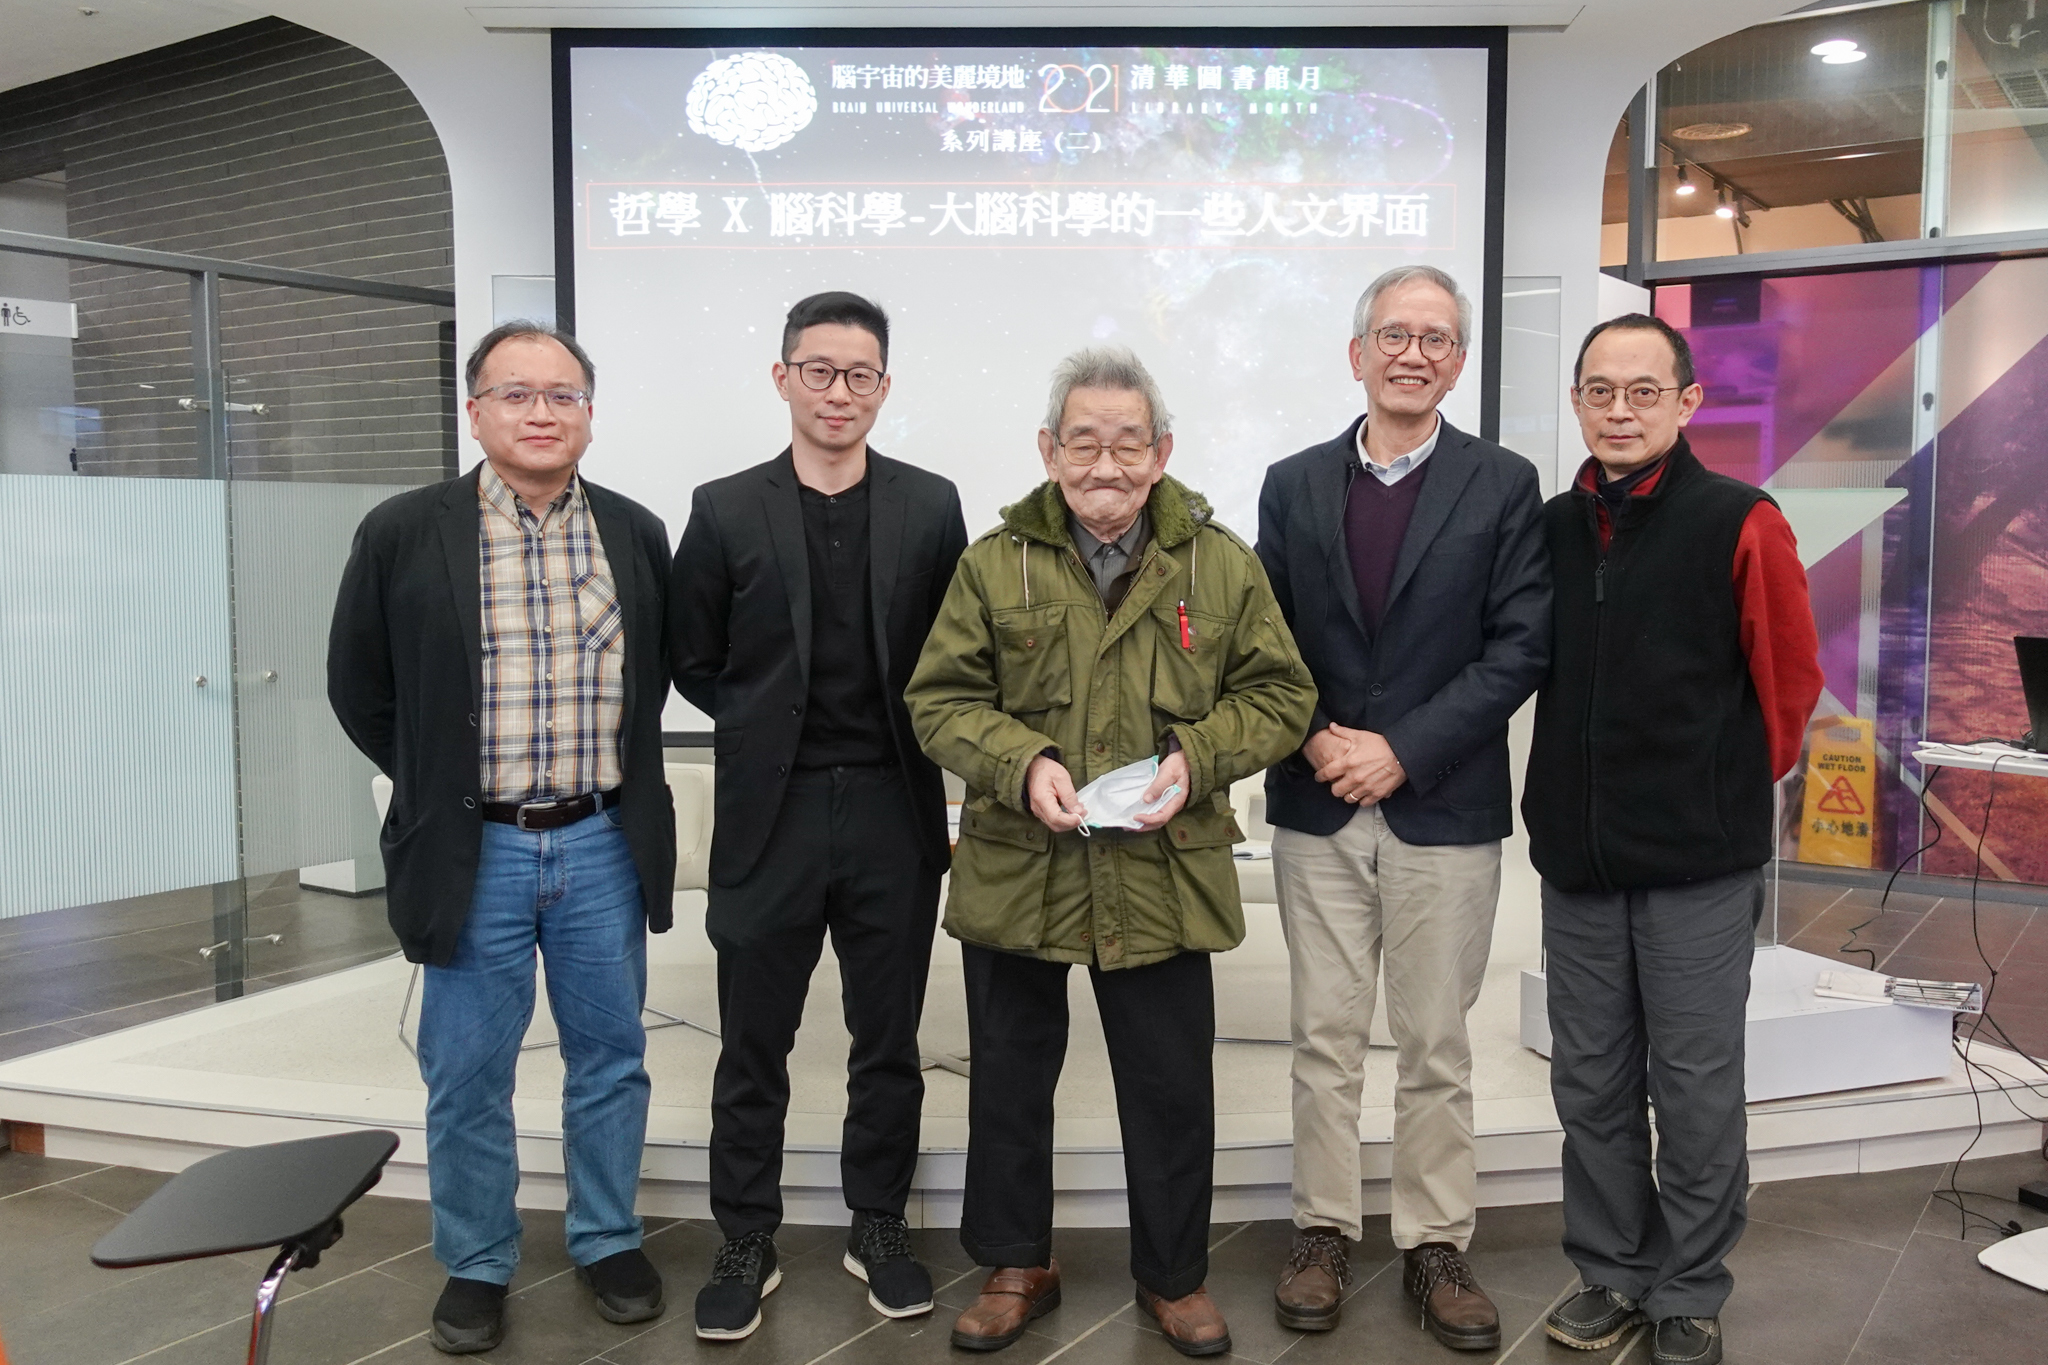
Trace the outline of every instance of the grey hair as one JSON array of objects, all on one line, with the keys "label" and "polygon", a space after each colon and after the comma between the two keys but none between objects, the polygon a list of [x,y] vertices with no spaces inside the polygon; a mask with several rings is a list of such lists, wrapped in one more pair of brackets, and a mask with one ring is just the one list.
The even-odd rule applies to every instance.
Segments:
[{"label": "grey hair", "polygon": [[1353,338],[1364,337],[1371,326],[1372,312],[1378,298],[1388,290],[1410,282],[1421,281],[1435,285],[1454,299],[1458,318],[1458,343],[1460,351],[1469,349],[1472,324],[1472,305],[1452,276],[1437,267],[1417,264],[1392,268],[1377,277],[1360,296],[1354,311]]},{"label": "grey hair", "polygon": [[1131,349],[1118,346],[1086,347],[1067,356],[1054,370],[1044,429],[1058,438],[1068,398],[1075,389],[1090,388],[1135,392],[1146,402],[1151,419],[1153,442],[1157,442],[1171,431],[1171,414],[1167,411],[1155,380]]}]

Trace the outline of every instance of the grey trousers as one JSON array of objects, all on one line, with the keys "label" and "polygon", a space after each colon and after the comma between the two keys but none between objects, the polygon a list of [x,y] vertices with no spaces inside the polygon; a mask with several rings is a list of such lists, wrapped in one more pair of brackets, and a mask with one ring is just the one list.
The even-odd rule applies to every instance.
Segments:
[{"label": "grey trousers", "polygon": [[[1744,1041],[1755,927],[1764,905],[1764,873],[1759,868],[1695,884],[1620,893],[1573,893],[1542,885],[1553,1099],[1563,1128],[1564,1250],[1587,1285],[1603,1285],[1638,1301],[1648,1317],[1717,1317],[1734,1283],[1723,1262],[1745,1228],[1747,1182]],[[1653,1181],[1648,1105],[1654,1105],[1658,1140]]]}]

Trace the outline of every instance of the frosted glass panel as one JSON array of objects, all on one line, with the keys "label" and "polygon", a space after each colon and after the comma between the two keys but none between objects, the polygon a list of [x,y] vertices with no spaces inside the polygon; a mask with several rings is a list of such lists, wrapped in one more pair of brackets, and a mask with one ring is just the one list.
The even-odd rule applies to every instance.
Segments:
[{"label": "frosted glass panel", "polygon": [[0,918],[237,878],[225,487],[209,481],[11,475],[0,481],[0,677],[0,781],[13,798],[10,816],[0,824]]},{"label": "frosted glass panel", "polygon": [[407,486],[249,481],[231,484],[245,809],[245,875],[254,876],[352,859],[379,859],[368,789],[374,768],[344,736],[327,701],[325,661],[335,594],[357,525],[370,509]]}]

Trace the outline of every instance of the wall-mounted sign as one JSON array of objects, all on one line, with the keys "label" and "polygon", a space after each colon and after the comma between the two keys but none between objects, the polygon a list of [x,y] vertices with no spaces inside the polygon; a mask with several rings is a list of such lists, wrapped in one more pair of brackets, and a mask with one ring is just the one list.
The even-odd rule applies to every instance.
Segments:
[{"label": "wall-mounted sign", "polygon": [[29,335],[75,339],[78,334],[76,305],[71,303],[0,296],[0,335]]}]

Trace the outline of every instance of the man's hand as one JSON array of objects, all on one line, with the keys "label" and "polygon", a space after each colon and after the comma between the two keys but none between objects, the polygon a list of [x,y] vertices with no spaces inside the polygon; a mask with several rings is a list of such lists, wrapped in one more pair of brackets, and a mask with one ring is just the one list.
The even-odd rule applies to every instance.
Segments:
[{"label": "man's hand", "polygon": [[1332,723],[1324,733],[1344,745],[1344,751],[1330,760],[1320,763],[1314,775],[1317,781],[1328,783],[1334,796],[1360,806],[1377,804],[1406,782],[1405,770],[1383,736],[1375,732],[1353,729]]},{"label": "man's hand", "polygon": [[1184,752],[1177,749],[1160,763],[1159,770],[1143,795],[1143,800],[1148,805],[1155,801],[1171,786],[1178,785],[1179,791],[1157,811],[1149,815],[1140,814],[1135,817],[1141,827],[1148,830],[1161,827],[1182,810],[1187,800],[1189,777],[1188,765]]},{"label": "man's hand", "polygon": [[1332,733],[1333,726],[1315,732],[1308,737],[1302,747],[1302,753],[1316,773],[1318,780],[1322,780],[1321,770],[1342,759],[1348,750],[1348,745]]},{"label": "man's hand", "polygon": [[1086,812],[1077,799],[1071,776],[1061,762],[1041,754],[1033,759],[1027,770],[1025,788],[1032,813],[1054,833],[1069,832],[1079,827]]}]

